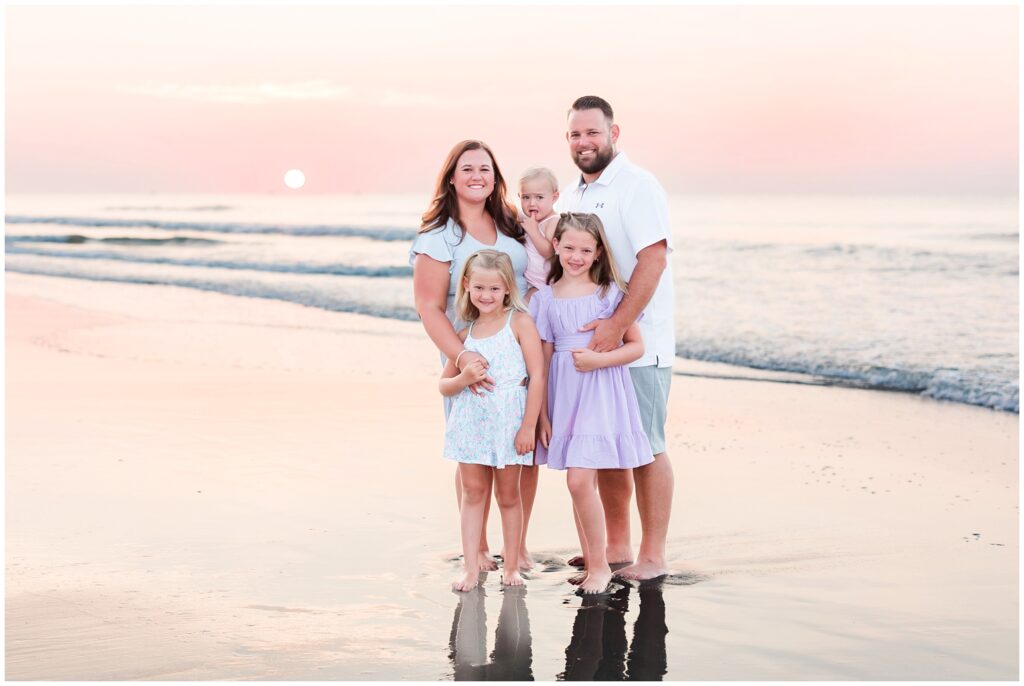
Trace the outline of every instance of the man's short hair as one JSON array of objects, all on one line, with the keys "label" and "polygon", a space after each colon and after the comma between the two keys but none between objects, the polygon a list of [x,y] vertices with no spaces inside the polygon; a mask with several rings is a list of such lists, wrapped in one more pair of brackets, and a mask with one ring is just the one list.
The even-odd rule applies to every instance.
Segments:
[{"label": "man's short hair", "polygon": [[608,102],[599,96],[587,95],[576,99],[567,113],[567,117],[573,111],[579,111],[589,109],[600,109],[610,125],[614,120],[612,107]]}]

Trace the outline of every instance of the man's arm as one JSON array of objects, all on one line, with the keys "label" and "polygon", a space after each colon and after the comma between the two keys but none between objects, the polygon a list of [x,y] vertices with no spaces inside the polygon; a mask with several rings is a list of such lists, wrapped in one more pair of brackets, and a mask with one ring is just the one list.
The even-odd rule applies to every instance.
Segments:
[{"label": "man's arm", "polygon": [[662,274],[667,266],[667,241],[662,240],[641,250],[637,255],[638,262],[628,283],[628,291],[624,296],[612,318],[619,321],[623,331],[635,322],[649,302],[656,289]]},{"label": "man's arm", "polygon": [[635,322],[654,294],[662,274],[667,266],[667,241],[663,239],[640,250],[637,254],[637,264],[628,283],[628,290],[610,319],[592,321],[580,330],[595,330],[594,336],[587,347],[597,352],[605,352],[613,350],[619,346],[628,327]]}]

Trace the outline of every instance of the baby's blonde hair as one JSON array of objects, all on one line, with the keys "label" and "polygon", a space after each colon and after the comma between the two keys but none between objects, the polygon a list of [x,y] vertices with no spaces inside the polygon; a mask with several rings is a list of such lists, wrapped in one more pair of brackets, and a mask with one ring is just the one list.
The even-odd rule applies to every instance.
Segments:
[{"label": "baby's blonde hair", "polygon": [[519,292],[511,259],[506,253],[494,250],[486,249],[471,254],[466,260],[460,272],[457,284],[455,307],[457,315],[462,321],[469,322],[476,321],[480,315],[478,308],[471,302],[469,292],[465,286],[466,280],[470,277],[474,270],[487,270],[497,272],[501,277],[507,290],[503,303],[505,309],[511,308],[518,311],[527,312],[527,307]]},{"label": "baby's blonde hair", "polygon": [[559,189],[559,185],[558,180],[554,173],[547,167],[532,167],[523,172],[518,183],[520,192],[524,183],[538,178],[543,179],[550,183],[553,193],[557,193]]}]

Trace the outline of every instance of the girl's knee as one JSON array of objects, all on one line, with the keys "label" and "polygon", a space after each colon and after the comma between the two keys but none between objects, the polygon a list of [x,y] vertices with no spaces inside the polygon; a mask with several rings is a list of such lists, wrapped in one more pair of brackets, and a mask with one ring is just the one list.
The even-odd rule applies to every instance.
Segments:
[{"label": "girl's knee", "polygon": [[496,498],[499,508],[507,508],[517,506],[521,501],[521,495],[518,487],[507,489],[498,489],[496,492]]},{"label": "girl's knee", "polygon": [[500,478],[495,481],[495,498],[500,508],[506,508],[515,506],[521,502],[521,494],[518,476],[515,478]]},{"label": "girl's knee", "polygon": [[588,473],[573,470],[568,474],[567,481],[568,489],[574,498],[594,493],[595,489],[595,485],[593,475]]},{"label": "girl's knee", "polygon": [[487,488],[480,484],[475,484],[463,483],[462,500],[464,504],[471,505],[478,505],[486,501],[487,495]]}]

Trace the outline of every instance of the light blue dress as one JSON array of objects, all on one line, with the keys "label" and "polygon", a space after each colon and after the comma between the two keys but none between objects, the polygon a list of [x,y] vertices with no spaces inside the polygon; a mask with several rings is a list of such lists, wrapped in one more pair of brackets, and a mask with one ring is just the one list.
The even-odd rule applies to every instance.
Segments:
[{"label": "light blue dress", "polygon": [[493,335],[480,339],[472,336],[472,323],[464,344],[467,350],[475,351],[487,358],[489,365],[488,372],[495,382],[495,390],[475,395],[467,387],[453,398],[445,432],[444,457],[462,463],[485,465],[501,469],[509,465],[532,465],[533,452],[517,456],[514,444],[515,436],[522,424],[528,388],[522,383],[527,377],[526,365],[520,347],[510,324],[514,311],[510,311],[504,327]]}]

